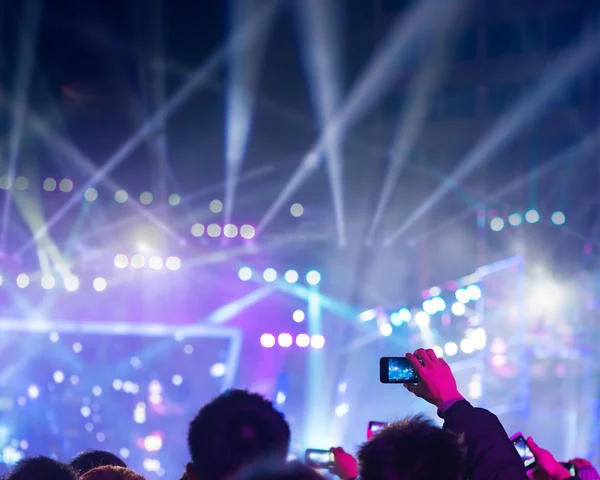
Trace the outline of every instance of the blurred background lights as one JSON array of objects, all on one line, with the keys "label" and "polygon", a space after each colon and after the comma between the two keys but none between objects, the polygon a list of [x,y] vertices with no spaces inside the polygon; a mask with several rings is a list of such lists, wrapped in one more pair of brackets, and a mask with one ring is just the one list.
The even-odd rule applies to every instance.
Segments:
[{"label": "blurred background lights", "polygon": [[17,276],[16,282],[18,287],[21,288],[26,288],[30,283],[30,278],[27,274],[23,273],[22,273]]},{"label": "blurred background lights", "polygon": [[252,277],[252,270],[248,267],[243,267],[239,269],[238,274],[240,280],[245,281],[249,281]]},{"label": "blurred background lights", "polygon": [[455,342],[449,342],[445,344],[444,349],[445,354],[449,356],[453,356],[457,354],[458,352],[458,346]]},{"label": "blurred background lights", "polygon": [[476,285],[471,285],[467,287],[466,291],[471,301],[476,301],[480,299],[482,295],[481,289]]},{"label": "blurred background lights", "polygon": [[411,312],[407,308],[403,308],[398,311],[399,318],[400,318],[402,322],[408,322],[411,320],[412,316]]},{"label": "blurred background lights", "polygon": [[179,386],[183,383],[183,379],[181,375],[177,374],[172,377],[172,381],[173,385],[178,386]]},{"label": "blurred background lights", "polygon": [[240,229],[240,235],[245,239],[250,239],[254,238],[255,234],[255,229],[253,226],[249,225],[243,225]]},{"label": "blurred background lights", "polygon": [[48,290],[49,290],[55,287],[56,281],[54,277],[51,275],[47,274],[43,276],[41,280],[41,285],[43,289]]},{"label": "blurred background lights", "polygon": [[163,261],[161,257],[159,256],[154,255],[149,258],[148,263],[149,267],[154,270],[158,270],[162,269],[163,265]]},{"label": "blurred background lights", "polygon": [[430,323],[430,315],[424,311],[420,311],[416,313],[414,317],[415,323],[419,328],[423,329],[429,327]]},{"label": "blurred background lights", "polygon": [[433,315],[437,313],[437,309],[435,305],[431,299],[430,299],[423,301],[422,307],[424,312],[429,315]]},{"label": "blurred background lights", "polygon": [[460,348],[462,352],[466,354],[470,354],[474,352],[475,350],[474,344],[471,338],[465,338],[461,340],[460,344]]},{"label": "blurred background lights", "polygon": [[223,227],[223,233],[225,237],[230,238],[235,238],[238,234],[238,227],[232,224],[228,224]]},{"label": "blurred background lights", "polygon": [[319,284],[321,279],[321,277],[320,273],[314,270],[312,270],[307,273],[306,278],[307,283],[314,286]]},{"label": "blurred background lights", "polygon": [[148,205],[152,203],[153,199],[153,194],[150,192],[143,192],[142,194],[141,192],[139,199],[141,204],[144,205]]},{"label": "blurred background lights", "polygon": [[292,317],[294,321],[295,322],[300,323],[304,321],[305,319],[305,315],[304,311],[300,310],[297,310],[293,312]]},{"label": "blurred background lights", "polygon": [[127,255],[123,254],[117,254],[114,259],[114,265],[118,268],[125,268],[128,266],[129,262]]},{"label": "blurred background lights", "polygon": [[298,347],[305,348],[309,346],[310,344],[310,339],[309,335],[302,333],[303,334],[299,334],[296,338],[296,344]]},{"label": "blurred background lights", "polygon": [[28,388],[28,394],[29,398],[34,399],[38,398],[40,393],[39,388],[35,385],[30,385]]},{"label": "blurred background lights", "polygon": [[131,266],[136,269],[140,269],[144,267],[145,265],[145,257],[140,254],[136,254],[132,256],[131,261]]},{"label": "blurred background lights", "polygon": [[23,191],[27,189],[29,185],[29,179],[23,176],[20,176],[16,178],[14,183],[14,187],[16,190]]},{"label": "blurred background lights", "polygon": [[560,211],[557,211],[552,214],[551,219],[554,224],[559,226],[564,224],[566,222],[566,218],[564,213]]},{"label": "blurred background lights", "polygon": [[271,348],[275,346],[276,341],[274,335],[268,333],[264,333],[266,334],[261,335],[260,340],[261,345],[266,348]]},{"label": "blurred background lights", "polygon": [[123,203],[127,202],[128,198],[128,193],[124,190],[117,190],[119,191],[115,192],[114,198],[117,203]]},{"label": "blurred background lights", "polygon": [[465,304],[460,302],[455,302],[454,304],[453,302],[451,309],[453,314],[457,316],[461,316],[465,314],[466,310]]},{"label": "blurred background lights", "polygon": [[442,358],[444,354],[444,351],[442,347],[436,345],[432,348],[434,352],[438,358]]},{"label": "blurred background lights", "polygon": [[294,284],[298,281],[299,277],[298,273],[294,270],[289,270],[285,273],[284,277],[287,283]]},{"label": "blurred background lights", "polygon": [[390,315],[389,319],[391,324],[394,326],[398,327],[399,326],[403,323],[401,318],[398,312],[392,312]]},{"label": "blurred background lights", "polygon": [[98,192],[95,188],[91,187],[85,190],[84,196],[85,200],[89,202],[93,202],[97,200],[98,196]]},{"label": "blurred background lights", "polygon": [[97,292],[101,292],[105,290],[107,287],[107,280],[101,277],[98,277],[94,279],[93,283],[93,287]]},{"label": "blurred background lights", "polygon": [[525,219],[528,223],[533,224],[538,222],[540,218],[539,214],[537,210],[532,209],[528,211],[527,211],[525,215]]},{"label": "blurred background lights", "polygon": [[53,375],[53,380],[54,378],[55,383],[59,384],[63,382],[65,378],[65,376],[63,372],[61,371],[55,371]]},{"label": "blurred background lights", "polygon": [[64,280],[64,285],[66,290],[70,292],[72,292],[76,291],[79,287],[80,283],[79,278],[73,275],[68,275]]},{"label": "blurred background lights", "polygon": [[505,224],[503,219],[499,217],[494,217],[490,222],[490,227],[492,230],[497,232],[502,230],[504,228]]},{"label": "blurred background lights", "polygon": [[379,330],[382,336],[389,336],[392,334],[393,330],[393,328],[391,324],[389,323],[384,323],[379,326]]},{"label": "blurred background lights", "polygon": [[277,272],[272,268],[267,268],[263,273],[263,277],[264,281],[269,282],[274,282],[277,278]]},{"label": "blurred background lights", "polygon": [[223,204],[220,200],[216,199],[212,201],[211,200],[209,207],[211,212],[217,214],[217,213],[221,213],[223,209]]},{"label": "blurred background lights", "polygon": [[311,346],[316,349],[319,349],[324,347],[325,343],[325,338],[321,335],[320,334],[316,334],[311,337]]},{"label": "blurred background lights", "polygon": [[345,415],[349,412],[350,408],[348,404],[346,403],[342,403],[336,407],[334,411],[334,412],[337,417],[341,417]]},{"label": "blurred background lights", "polygon": [[295,217],[301,217],[304,213],[304,208],[300,203],[296,203],[291,206],[290,211],[291,215]]},{"label": "blurred background lights", "polygon": [[5,175],[1,176],[0,177],[0,189],[2,189],[6,190],[10,188],[11,188],[12,182],[11,178]]},{"label": "blurred background lights", "polygon": [[473,400],[477,400],[481,398],[483,394],[483,390],[482,379],[481,374],[475,373],[472,377],[468,384],[467,391],[468,396]]},{"label": "blurred background lights", "polygon": [[487,335],[485,329],[480,327],[481,328],[475,328],[471,334],[470,338],[473,344],[473,348],[477,350],[483,350],[487,343]]},{"label": "blurred background lights", "polygon": [[46,178],[43,183],[43,189],[46,191],[50,192],[55,191],[57,187],[57,183],[55,179],[53,178]]},{"label": "blurred background lights", "polygon": [[126,459],[129,457],[130,453],[128,449],[126,448],[121,448],[119,451],[120,456],[125,459]]},{"label": "blurred background lights", "polygon": [[157,452],[161,449],[163,445],[162,439],[159,435],[153,434],[145,437],[143,442],[145,450],[149,452]]},{"label": "blurred background lights", "polygon": [[510,225],[516,227],[522,224],[522,218],[521,214],[518,213],[514,213],[510,215],[509,214],[508,221]]},{"label": "blurred background lights", "polygon": [[456,289],[455,296],[456,300],[464,304],[469,303],[471,299],[470,298],[469,294],[466,289],[462,288],[461,288],[457,290]]},{"label": "blurred background lights", "polygon": [[168,270],[173,271],[179,270],[181,266],[181,260],[179,257],[175,256],[171,256],[166,258],[165,265]]},{"label": "blurred background lights", "polygon": [[205,232],[205,228],[203,224],[197,223],[191,227],[191,234],[195,237],[199,237],[203,236]]},{"label": "blurred background lights", "polygon": [[221,234],[221,226],[217,224],[211,224],[207,227],[206,231],[208,236],[214,238],[218,238]]},{"label": "blurred background lights", "polygon": [[74,186],[72,180],[67,178],[63,179],[62,179],[60,183],[59,188],[63,193],[68,193],[72,191]]},{"label": "blurred background lights", "polygon": [[81,343],[77,342],[76,342],[72,345],[72,349],[74,353],[79,353],[82,351],[82,347]]},{"label": "blurred background lights", "polygon": [[283,347],[287,347],[286,348],[291,346],[293,342],[293,340],[292,336],[288,333],[281,333],[278,337],[278,342],[279,346]]},{"label": "blurred background lights", "polygon": [[219,378],[226,374],[226,366],[224,363],[220,362],[216,363],[211,366],[209,372],[212,377]]},{"label": "blurred background lights", "polygon": [[436,312],[443,312],[446,308],[446,304],[444,300],[440,297],[438,296],[431,299],[432,304],[435,309]]},{"label": "blurred background lights", "polygon": [[169,195],[168,200],[169,205],[174,206],[178,206],[181,202],[181,196],[178,194],[174,193]]}]

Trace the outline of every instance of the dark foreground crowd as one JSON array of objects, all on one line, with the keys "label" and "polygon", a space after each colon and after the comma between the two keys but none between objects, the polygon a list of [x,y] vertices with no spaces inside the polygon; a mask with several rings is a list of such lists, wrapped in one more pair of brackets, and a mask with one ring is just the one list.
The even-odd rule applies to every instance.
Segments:
[{"label": "dark foreground crowd", "polygon": [[[450,367],[431,350],[420,350],[407,356],[419,376],[419,383],[405,385],[409,391],[437,407],[439,416],[445,421],[441,429],[422,416],[410,417],[388,425],[363,444],[355,457],[340,448],[331,448],[334,460],[329,470],[343,480],[513,480],[539,479],[548,480],[600,480],[597,472],[589,462],[581,459],[570,460],[577,471],[575,476],[549,452],[541,448],[531,439],[526,440],[536,460],[536,470],[527,472],[524,463],[496,416],[487,410],[474,407],[460,395]],[[285,419],[269,402],[259,395],[240,390],[230,390],[203,407],[190,423],[188,441],[191,460],[181,478],[188,480],[323,480],[319,473],[300,463],[287,461],[290,442],[290,429]],[[127,468],[121,459],[108,452],[91,451],[83,453],[67,464],[45,457],[23,459],[7,476],[5,480],[145,480],[142,476]]]}]

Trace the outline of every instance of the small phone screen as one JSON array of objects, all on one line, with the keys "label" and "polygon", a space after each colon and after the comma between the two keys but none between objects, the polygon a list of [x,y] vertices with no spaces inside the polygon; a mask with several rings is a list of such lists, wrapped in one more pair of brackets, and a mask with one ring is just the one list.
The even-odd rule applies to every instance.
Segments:
[{"label": "small phone screen", "polygon": [[511,440],[520,456],[525,466],[528,470],[532,469],[535,465],[535,458],[528,445],[525,439],[521,434]]},{"label": "small phone screen", "polygon": [[383,383],[418,383],[418,377],[411,363],[404,357],[384,357],[380,359],[380,381]]},{"label": "small phone screen", "polygon": [[384,422],[380,422],[370,421],[368,427],[367,436],[367,440],[369,440],[375,434],[387,425],[388,424]]},{"label": "small phone screen", "polygon": [[323,469],[328,468],[334,461],[334,455],[331,451],[327,450],[307,449],[305,453],[305,463],[312,468],[316,468]]}]

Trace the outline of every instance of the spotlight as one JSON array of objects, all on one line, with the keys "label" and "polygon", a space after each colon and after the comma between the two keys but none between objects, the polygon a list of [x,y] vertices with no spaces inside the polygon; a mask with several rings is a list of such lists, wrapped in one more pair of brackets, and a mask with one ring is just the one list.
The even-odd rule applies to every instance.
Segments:
[{"label": "spotlight", "polygon": [[416,313],[414,318],[417,326],[422,329],[428,328],[430,324],[430,315],[425,312],[420,311]]},{"label": "spotlight", "polygon": [[95,188],[91,187],[85,191],[84,196],[85,200],[89,202],[94,202],[98,197],[98,192]]},{"label": "spotlight", "polygon": [[493,218],[490,222],[490,227],[493,231],[497,232],[501,231],[504,227],[504,220],[499,217],[495,217],[497,218]]},{"label": "spotlight", "polygon": [[284,277],[287,283],[294,284],[298,281],[299,277],[298,273],[294,270],[289,270],[285,273]]},{"label": "spotlight", "polygon": [[551,219],[554,224],[558,226],[562,225],[566,222],[566,218],[564,213],[560,211],[557,211],[552,214]]},{"label": "spotlight", "polygon": [[295,217],[301,217],[304,213],[304,208],[300,203],[296,203],[291,206],[290,211],[291,215]]},{"label": "spotlight", "polygon": [[313,335],[311,339],[311,346],[316,349],[320,349],[324,347],[325,343],[325,339],[322,335],[316,334],[318,335]]},{"label": "spotlight", "polygon": [[23,289],[30,285],[30,278],[26,273],[22,273],[17,276],[16,282],[18,287]]},{"label": "spotlight", "polygon": [[461,316],[465,314],[466,310],[465,304],[458,302],[457,302],[452,305],[452,313],[457,316]]},{"label": "spotlight", "polygon": [[522,222],[522,218],[521,214],[517,213],[512,213],[508,218],[508,220],[509,224],[515,227],[519,226]]},{"label": "spotlight", "polygon": [[39,397],[40,392],[38,387],[35,385],[31,385],[28,389],[28,395],[31,399],[35,399]]},{"label": "spotlight", "polygon": [[337,417],[341,417],[345,415],[349,412],[350,407],[347,403],[343,403],[339,405],[334,409],[334,412]]},{"label": "spotlight", "polygon": [[249,225],[243,225],[240,229],[240,234],[243,238],[248,240],[254,238],[255,234],[255,229],[253,226]]},{"label": "spotlight", "polygon": [[163,261],[161,257],[159,256],[151,256],[148,261],[148,264],[150,268],[154,270],[158,270],[162,269],[163,265]]},{"label": "spotlight", "polygon": [[484,349],[487,343],[487,337],[485,329],[480,327],[473,330],[471,337],[474,349],[479,350]]},{"label": "spotlight", "polygon": [[283,347],[287,347],[286,348],[291,346],[293,342],[293,340],[292,336],[288,333],[283,333],[278,336],[278,342],[279,346]]},{"label": "spotlight", "polygon": [[211,366],[209,371],[210,375],[216,378],[219,378],[226,374],[226,367],[224,363],[219,362]]},{"label": "spotlight", "polygon": [[469,297],[472,301],[476,301],[480,299],[482,295],[481,289],[476,285],[471,285],[467,287],[466,291]]},{"label": "spotlight", "polygon": [[460,349],[466,354],[470,354],[474,352],[475,348],[473,340],[469,338],[465,338],[461,341],[460,345]]},{"label": "spotlight", "polygon": [[249,281],[252,277],[252,270],[248,267],[243,267],[239,269],[238,274],[240,280],[245,281]]},{"label": "spotlight", "polygon": [[93,286],[96,291],[101,292],[105,290],[107,286],[107,282],[105,279],[101,277],[96,277],[93,282]]},{"label": "spotlight", "polygon": [[238,234],[238,227],[232,224],[228,224],[223,227],[223,233],[225,237],[230,238],[235,238]]},{"label": "spotlight", "polygon": [[214,199],[216,200],[211,201],[209,207],[211,211],[211,212],[216,214],[222,212],[223,208],[223,203],[219,200]]},{"label": "spotlight", "polygon": [[321,275],[317,271],[313,270],[307,273],[306,278],[307,283],[314,286],[319,284],[321,279]]},{"label": "spotlight", "polygon": [[131,266],[136,269],[140,269],[144,267],[145,263],[145,258],[143,255],[139,254],[135,254],[131,259]]},{"label": "spotlight", "polygon": [[388,323],[384,323],[379,326],[379,330],[382,336],[389,336],[392,334],[393,330],[392,325]]},{"label": "spotlight", "polygon": [[168,270],[175,271],[180,269],[181,265],[181,261],[179,257],[173,256],[171,256],[166,259],[165,265]]},{"label": "spotlight", "polygon": [[263,278],[265,281],[270,283],[273,282],[277,279],[277,272],[272,268],[267,268],[263,273]]},{"label": "spotlight", "polygon": [[300,323],[304,321],[305,319],[305,313],[301,310],[298,310],[294,311],[292,316],[294,321],[298,323]]},{"label": "spotlight", "polygon": [[215,238],[220,236],[222,230],[220,225],[216,224],[210,224],[207,228],[207,233],[209,237]]},{"label": "spotlight", "polygon": [[51,275],[47,274],[42,277],[41,281],[41,285],[43,289],[48,290],[53,289],[56,283],[55,278]]},{"label": "spotlight", "polygon": [[424,301],[422,305],[423,310],[426,314],[431,315],[433,315],[437,313],[437,308],[433,301],[431,299],[427,299],[429,300]]},{"label": "spotlight", "polygon": [[402,322],[408,322],[410,321],[412,316],[410,310],[407,309],[407,308],[403,308],[398,311],[399,318],[400,318]]},{"label": "spotlight", "polygon": [[528,211],[527,211],[525,215],[525,219],[528,223],[533,224],[538,222],[540,218],[539,214],[537,210],[532,209]]},{"label": "spotlight", "polygon": [[469,303],[471,299],[466,289],[462,288],[456,290],[455,294],[456,300],[464,304]]},{"label": "spotlight", "polygon": [[129,261],[128,257],[124,254],[117,254],[115,257],[114,261],[114,265],[118,268],[125,268],[129,265]]},{"label": "spotlight", "polygon": [[180,204],[181,202],[181,196],[177,194],[173,193],[174,194],[169,195],[168,200],[169,205],[174,206],[176,206]]},{"label": "spotlight", "polygon": [[299,334],[296,338],[296,345],[299,347],[304,348],[309,346],[311,341],[309,336],[306,334]]},{"label": "spotlight", "polygon": [[115,193],[114,197],[116,202],[122,204],[128,201],[128,193],[124,190],[119,190]]},{"label": "spotlight", "polygon": [[143,441],[144,449],[149,452],[157,452],[161,449],[163,444],[162,439],[159,435],[150,435],[145,437]]},{"label": "spotlight", "polygon": [[377,316],[377,312],[375,309],[371,309],[363,312],[359,315],[359,319],[361,322],[365,322],[373,320],[378,317]]},{"label": "spotlight", "polygon": [[199,237],[203,236],[205,232],[205,228],[203,224],[197,223],[191,227],[191,234],[195,237]]},{"label": "spotlight", "polygon": [[438,296],[431,299],[432,304],[436,311],[437,312],[443,312],[446,308],[446,304],[444,300],[440,297]]},{"label": "spotlight", "polygon": [[449,356],[453,356],[457,354],[458,352],[458,347],[456,343],[452,342],[448,342],[444,347],[445,354]]},{"label": "spotlight", "polygon": [[59,188],[63,193],[68,193],[72,191],[73,189],[73,182],[71,179],[65,178],[66,179],[62,179],[60,183]]},{"label": "spotlight", "polygon": [[152,203],[153,199],[153,194],[150,192],[144,192],[140,194],[139,200],[142,205],[148,205]]},{"label": "spotlight", "polygon": [[272,334],[266,333],[262,335],[261,334],[260,341],[261,345],[265,348],[270,348],[274,347],[275,343],[275,338]]},{"label": "spotlight", "polygon": [[57,187],[57,183],[55,179],[53,178],[46,178],[43,183],[43,189],[46,191],[50,192],[55,191]]},{"label": "spotlight", "polygon": [[66,290],[70,292],[74,292],[75,291],[79,288],[80,282],[78,278],[76,276],[70,275],[71,276],[67,276],[64,280],[64,285]]}]

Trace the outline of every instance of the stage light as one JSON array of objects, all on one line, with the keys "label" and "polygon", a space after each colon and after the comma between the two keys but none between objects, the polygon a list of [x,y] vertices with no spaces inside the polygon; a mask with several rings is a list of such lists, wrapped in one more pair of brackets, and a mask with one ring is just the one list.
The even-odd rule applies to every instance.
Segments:
[{"label": "stage light", "polygon": [[76,276],[72,275],[68,275],[64,280],[64,286],[67,291],[72,292],[76,291],[79,287],[80,283],[79,279]]},{"label": "stage light", "polygon": [[405,308],[403,308],[398,311],[398,313],[400,318],[402,322],[408,322],[411,320],[412,316],[412,315],[409,309]]},{"label": "stage light", "polygon": [[41,285],[43,289],[48,290],[53,289],[56,283],[55,278],[51,275],[47,274],[42,277],[41,281]]},{"label": "stage light", "polygon": [[65,378],[65,376],[63,372],[61,371],[55,371],[53,375],[53,380],[54,378],[55,383],[59,384],[63,382]]},{"label": "stage light", "polygon": [[230,238],[235,238],[238,234],[238,227],[232,224],[228,224],[223,227],[223,233],[225,237]]},{"label": "stage light", "polygon": [[191,234],[195,237],[199,237],[203,236],[205,232],[205,228],[203,224],[197,223],[191,227]]},{"label": "stage light", "polygon": [[158,435],[152,434],[154,435],[149,435],[144,438],[143,443],[145,450],[152,453],[157,452],[161,449],[163,445],[162,438]]},{"label": "stage light", "polygon": [[289,270],[285,273],[284,277],[287,283],[294,284],[298,281],[299,277],[298,273],[294,270]]},{"label": "stage light", "polygon": [[473,330],[471,337],[473,344],[474,349],[479,350],[483,350],[487,343],[487,335],[485,329],[480,327]]},{"label": "stage light", "polygon": [[442,358],[444,354],[443,348],[437,345],[433,347],[432,348],[437,358]]},{"label": "stage light", "polygon": [[115,192],[114,198],[117,203],[121,203],[122,204],[128,201],[128,193],[124,190],[117,190],[119,191]]},{"label": "stage light", "polygon": [[123,387],[123,381],[119,379],[114,379],[112,384],[114,389],[117,391],[120,391]]},{"label": "stage light", "polygon": [[416,313],[414,317],[415,323],[419,328],[424,329],[429,327],[430,323],[430,316],[427,312],[420,311]]},{"label": "stage light", "polygon": [[16,190],[23,191],[27,189],[29,185],[29,179],[23,176],[20,176],[16,178],[14,183],[14,187]]},{"label": "stage light", "polygon": [[321,280],[321,276],[319,272],[318,272],[314,270],[308,272],[306,276],[306,280],[309,285],[311,285],[315,286],[319,284]]},{"label": "stage light", "polygon": [[508,360],[506,356],[504,355],[494,355],[492,358],[492,364],[496,367],[501,367],[507,364]]},{"label": "stage light", "polygon": [[10,177],[4,175],[0,177],[0,189],[6,190],[10,189],[12,185],[12,181]]},{"label": "stage light", "polygon": [[468,395],[471,399],[476,400],[480,399],[482,397],[483,391],[481,376],[480,374],[475,373],[469,382],[467,390],[468,391]]},{"label": "stage light", "polygon": [[325,338],[321,335],[317,334],[312,336],[311,341],[311,346],[316,349],[320,349],[324,347],[325,343]]},{"label": "stage light", "polygon": [[532,209],[528,211],[527,211],[525,215],[525,219],[528,223],[533,224],[538,222],[540,218],[539,214],[537,210]]},{"label": "stage light", "polygon": [[246,239],[250,239],[254,238],[255,234],[255,229],[253,226],[249,225],[243,225],[240,229],[240,234],[242,238]]},{"label": "stage light", "polygon": [[151,256],[148,261],[148,264],[150,268],[154,270],[158,270],[162,269],[163,265],[163,261],[161,257],[154,255],[156,256]]},{"label": "stage light", "polygon": [[391,324],[394,326],[398,327],[403,323],[398,312],[392,312],[390,315],[389,319]]},{"label": "stage light", "polygon": [[302,333],[304,334],[299,334],[296,338],[296,344],[298,347],[305,348],[309,346],[310,344],[310,339],[309,335]]},{"label": "stage light", "polygon": [[387,323],[384,323],[379,326],[379,332],[384,336],[390,336],[393,332],[393,328],[391,324]]},{"label": "stage light", "polygon": [[424,312],[429,315],[433,315],[437,313],[437,308],[433,301],[430,299],[423,301],[422,307]]},{"label": "stage light", "polygon": [[181,267],[181,259],[175,256],[171,256],[166,259],[165,265],[168,270],[175,271],[180,269]]},{"label": "stage light", "polygon": [[216,199],[212,201],[211,200],[209,207],[211,212],[217,214],[222,212],[223,208],[223,204],[220,200]]},{"label": "stage light", "polygon": [[457,316],[461,316],[465,314],[466,310],[465,304],[464,304],[460,302],[456,302],[452,304],[452,313]]},{"label": "stage light", "polygon": [[375,309],[371,309],[363,312],[359,315],[359,319],[361,322],[365,322],[373,320],[373,319],[377,318],[377,312]]},{"label": "stage light", "polygon": [[345,415],[349,412],[350,406],[346,403],[342,403],[335,408],[334,412],[337,417],[341,417]]},{"label": "stage light", "polygon": [[497,355],[498,355],[506,353],[507,347],[505,341],[501,338],[495,338],[492,342],[490,348],[491,353]]},{"label": "stage light", "polygon": [[73,189],[73,182],[71,179],[65,178],[66,179],[62,179],[59,186],[60,190],[64,193],[70,193]]},{"label": "stage light", "polygon": [[476,285],[471,285],[467,287],[466,291],[471,301],[476,301],[480,299],[482,295],[481,289]]},{"label": "stage light", "polygon": [[142,205],[148,205],[152,203],[153,199],[153,194],[150,192],[144,192],[140,194],[139,200]]},{"label": "stage light", "polygon": [[452,342],[448,342],[444,347],[444,351],[446,355],[451,356],[455,356],[458,352],[458,347],[456,343]]},{"label": "stage light", "polygon": [[304,321],[305,319],[305,315],[304,311],[300,310],[296,310],[295,312],[294,310],[292,317],[295,322],[300,323]]},{"label": "stage light", "polygon": [[140,269],[144,267],[145,263],[145,257],[140,254],[136,254],[132,256],[131,261],[131,266],[136,269]]},{"label": "stage light", "polygon": [[443,298],[442,298],[438,296],[431,299],[431,301],[437,312],[443,312],[446,308],[446,303]]},{"label": "stage light", "polygon": [[172,382],[174,386],[179,386],[182,384],[183,380],[182,376],[178,374],[177,374],[172,377]]},{"label": "stage light", "polygon": [[263,273],[263,278],[265,281],[270,283],[275,281],[277,278],[277,272],[272,268],[267,268]]},{"label": "stage light", "polygon": [[85,190],[84,196],[85,200],[89,202],[93,202],[97,200],[98,196],[98,192],[95,188],[91,187]]},{"label": "stage light", "polygon": [[127,255],[123,254],[117,254],[114,259],[114,265],[118,268],[125,268],[128,266],[129,262]]},{"label": "stage light", "polygon": [[46,191],[50,192],[55,191],[57,187],[57,183],[55,179],[53,178],[46,178],[43,183],[43,189]]},{"label": "stage light", "polygon": [[279,346],[283,347],[287,347],[286,348],[291,346],[293,342],[293,340],[292,336],[288,333],[281,333],[278,337],[278,342]]},{"label": "stage light", "polygon": [[32,399],[34,399],[38,398],[40,393],[39,388],[35,385],[30,385],[28,389],[28,396]]},{"label": "stage light", "polygon": [[509,215],[508,220],[509,224],[515,227],[519,226],[522,222],[522,218],[521,214],[517,213],[512,213],[514,214]]},{"label": "stage light", "polygon": [[103,292],[107,287],[107,282],[104,278],[100,277],[98,277],[94,279],[93,284],[93,288],[98,292]]},{"label": "stage light", "polygon": [[81,353],[82,349],[82,347],[81,343],[77,342],[76,342],[72,344],[72,349],[74,353]]},{"label": "stage light", "polygon": [[97,385],[92,388],[92,394],[97,397],[101,395],[102,393],[102,388],[99,386]]},{"label": "stage light", "polygon": [[474,343],[472,339],[468,338],[465,338],[461,340],[460,344],[460,348],[464,354],[472,354],[475,350]]},{"label": "stage light", "polygon": [[286,400],[286,396],[283,392],[279,391],[280,392],[277,392],[275,399],[275,403],[280,406],[284,405],[284,404]]},{"label": "stage light", "polygon": [[504,227],[505,224],[503,219],[499,217],[495,217],[497,218],[493,218],[490,222],[490,227],[493,231],[497,232],[501,231]]},{"label": "stage light", "polygon": [[194,348],[192,345],[188,344],[186,344],[183,349],[183,350],[186,355],[190,355],[193,353],[194,349]]},{"label": "stage light", "polygon": [[240,280],[245,281],[249,281],[252,277],[252,270],[248,267],[243,267],[239,269],[238,274]]},{"label": "stage light", "polygon": [[266,333],[262,335],[261,334],[260,341],[261,345],[265,348],[273,348],[276,342],[274,335]]},{"label": "stage light", "polygon": [[169,205],[174,206],[178,206],[181,202],[181,196],[175,193],[174,193],[170,195],[169,194],[168,201]]},{"label": "stage light", "polygon": [[3,282],[3,278],[0,274],[0,286],[2,286]]},{"label": "stage light", "polygon": [[26,288],[30,283],[30,278],[27,274],[23,273],[22,273],[17,276],[16,282],[18,287],[21,288]]},{"label": "stage light", "polygon": [[207,235],[213,238],[219,237],[221,234],[221,226],[217,224],[210,224],[207,228]]},{"label": "stage light", "polygon": [[209,372],[212,377],[219,378],[226,374],[226,367],[224,363],[219,362],[211,366]]},{"label": "stage light", "polygon": [[291,206],[290,211],[291,215],[295,217],[301,217],[304,213],[304,208],[300,203],[296,203]]},{"label": "stage light", "polygon": [[456,300],[464,304],[469,303],[471,299],[466,289],[462,288],[456,290],[455,294]]},{"label": "stage light", "polygon": [[566,222],[566,218],[564,213],[560,211],[557,211],[552,214],[551,219],[554,224],[558,226],[562,225]]}]

